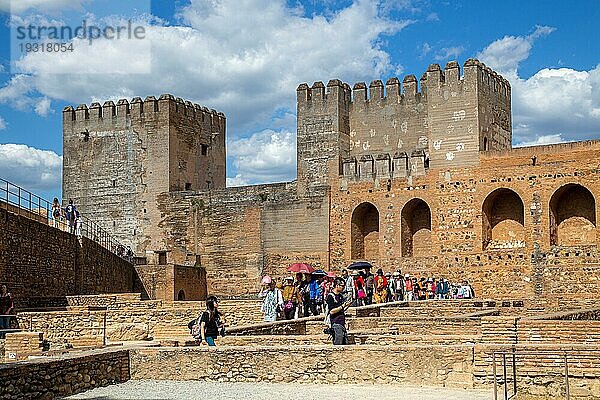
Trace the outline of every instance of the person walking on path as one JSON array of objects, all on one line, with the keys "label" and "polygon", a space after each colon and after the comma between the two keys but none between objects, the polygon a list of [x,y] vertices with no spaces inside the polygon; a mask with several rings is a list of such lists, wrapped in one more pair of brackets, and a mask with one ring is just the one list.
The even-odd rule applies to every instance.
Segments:
[{"label": "person walking on path", "polygon": [[353,299],[345,300],[342,294],[345,287],[345,283],[343,279],[338,277],[334,281],[334,287],[332,292],[328,294],[326,301],[331,327],[333,331],[333,345],[343,345],[348,344],[348,338],[345,323],[345,310],[350,307],[352,300]]},{"label": "person walking on path", "polygon": [[210,346],[216,346],[215,340],[218,336],[220,331],[224,328],[224,320],[221,313],[218,310],[218,299],[214,296],[209,296],[206,301],[206,311],[204,311],[200,317],[198,322],[200,326],[201,343]]},{"label": "person walking on path", "polygon": [[264,289],[258,294],[259,298],[263,299],[261,310],[264,314],[264,322],[273,322],[277,320],[278,313],[283,309],[283,299],[282,292],[276,287],[275,282],[267,275],[263,277],[261,283]]},{"label": "person walking on path", "polygon": [[345,285],[343,293],[344,297],[346,301],[355,299],[354,290],[354,286],[355,286],[353,277],[349,274],[347,269],[343,269],[342,272],[342,278],[344,279]]},{"label": "person walking on path", "polygon": [[374,303],[382,303],[386,302],[387,298],[388,282],[386,278],[383,273],[383,269],[378,269],[377,275],[374,279],[374,287],[375,285],[373,299]]},{"label": "person walking on path", "polygon": [[294,283],[293,277],[289,276],[285,280],[283,291],[283,308],[285,319],[289,320],[293,319],[298,305],[301,301],[300,295],[298,289]]}]

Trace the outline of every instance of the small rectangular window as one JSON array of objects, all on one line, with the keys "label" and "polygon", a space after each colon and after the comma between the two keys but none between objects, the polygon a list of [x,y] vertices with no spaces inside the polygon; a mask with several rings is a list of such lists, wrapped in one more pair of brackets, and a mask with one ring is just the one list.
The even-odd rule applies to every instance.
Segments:
[{"label": "small rectangular window", "polygon": [[161,265],[166,265],[167,263],[167,256],[166,252],[162,251],[164,252],[157,252],[158,256],[158,264]]},{"label": "small rectangular window", "polygon": [[208,147],[208,146],[203,144],[202,146],[201,144],[201,154],[203,155],[207,155]]},{"label": "small rectangular window", "polygon": [[185,184],[185,190],[188,191],[186,190],[191,190],[191,185],[192,187],[191,183],[187,182]]}]

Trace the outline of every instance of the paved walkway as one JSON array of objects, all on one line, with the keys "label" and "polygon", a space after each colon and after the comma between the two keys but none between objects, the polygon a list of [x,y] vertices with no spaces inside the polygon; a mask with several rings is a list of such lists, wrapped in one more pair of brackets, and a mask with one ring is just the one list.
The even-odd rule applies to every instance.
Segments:
[{"label": "paved walkway", "polygon": [[265,383],[221,383],[190,381],[132,381],[122,384],[99,388],[67,398],[69,399],[108,400],[177,400],[189,399],[248,400],[315,400],[332,399],[355,400],[441,400],[490,400],[492,396],[492,391],[450,389],[444,388],[413,388],[395,385],[361,385],[343,384],[325,385]]}]

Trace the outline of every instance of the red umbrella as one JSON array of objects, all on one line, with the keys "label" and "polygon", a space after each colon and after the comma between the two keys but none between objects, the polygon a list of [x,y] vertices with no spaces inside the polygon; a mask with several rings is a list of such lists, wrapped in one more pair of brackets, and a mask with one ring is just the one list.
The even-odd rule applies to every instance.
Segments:
[{"label": "red umbrella", "polygon": [[295,263],[291,265],[286,269],[290,272],[299,273],[307,273],[307,274],[311,273],[316,270],[311,266],[311,265],[303,263]]}]

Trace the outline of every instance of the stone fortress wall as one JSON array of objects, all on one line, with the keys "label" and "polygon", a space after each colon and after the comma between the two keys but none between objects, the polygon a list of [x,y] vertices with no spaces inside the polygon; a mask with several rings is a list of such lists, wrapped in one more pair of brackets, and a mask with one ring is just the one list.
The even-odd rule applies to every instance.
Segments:
[{"label": "stone fortress wall", "polygon": [[[178,120],[143,116],[133,101],[129,108],[131,130],[148,141],[137,158],[127,159],[131,166],[148,170],[140,176],[149,183],[130,190],[138,195],[107,196],[114,189],[105,183],[81,189],[78,200],[87,208],[96,194],[132,202],[127,209],[126,203],[109,202],[99,210],[143,226],[144,236],[135,235],[136,253],[149,264],[167,263],[188,266],[200,266],[206,270],[207,292],[228,296],[246,296],[256,292],[261,275],[285,276],[288,263],[306,261],[331,270],[339,270],[355,259],[367,259],[384,269],[453,279],[470,279],[479,297],[510,298],[526,296],[544,302],[570,298],[586,299],[597,293],[597,213],[595,195],[598,189],[600,142],[589,142],[511,149],[510,87],[507,81],[476,60],[467,60],[462,77],[457,62],[451,62],[443,69],[434,63],[420,79],[420,89],[414,76],[403,78],[402,91],[398,79],[388,79],[385,88],[380,80],[371,83],[368,98],[365,84],[350,86],[337,80],[298,87],[298,180],[288,183],[229,188],[220,185],[180,188],[183,174],[172,170],[186,157],[158,150],[177,139]],[[98,119],[86,121],[84,109],[65,111],[65,186],[74,181],[79,161],[92,179],[106,179],[107,170],[126,161],[97,162],[98,154],[124,158],[127,153],[96,138],[97,148],[89,148],[80,136],[83,128],[90,130],[90,137],[111,131]],[[151,104],[171,115],[183,115],[184,103],[165,96]],[[218,132],[215,138],[224,139],[224,118]],[[202,125],[200,137],[216,128]],[[157,159],[143,155],[156,150]],[[161,145],[145,137],[163,140]]]},{"label": "stone fortress wall", "polygon": [[17,310],[33,307],[59,306],[63,304],[66,296],[76,294],[119,293],[132,291],[135,277],[134,267],[128,262],[105,248],[100,244],[84,237],[79,241],[76,236],[50,226],[45,222],[39,222],[26,215],[17,215],[0,207],[0,282],[6,285],[15,298],[15,306]]}]

